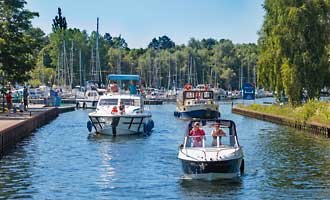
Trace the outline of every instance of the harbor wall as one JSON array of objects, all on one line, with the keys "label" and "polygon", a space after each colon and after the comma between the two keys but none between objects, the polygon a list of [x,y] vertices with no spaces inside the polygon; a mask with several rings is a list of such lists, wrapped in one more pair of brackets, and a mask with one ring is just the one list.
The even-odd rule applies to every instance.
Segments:
[{"label": "harbor wall", "polygon": [[0,159],[4,154],[4,153],[14,146],[17,142],[21,141],[24,137],[29,136],[36,129],[48,123],[57,117],[61,111],[60,109],[56,108],[48,108],[43,111],[37,113],[29,118],[24,120],[25,121],[20,121],[13,125],[0,131]]},{"label": "harbor wall", "polygon": [[315,123],[303,123],[286,117],[269,114],[248,110],[243,108],[233,107],[232,108],[232,112],[236,114],[238,114],[249,117],[258,119],[275,123],[288,126],[302,130],[306,130],[314,133],[321,134],[329,138],[330,138],[330,125],[326,125]]}]

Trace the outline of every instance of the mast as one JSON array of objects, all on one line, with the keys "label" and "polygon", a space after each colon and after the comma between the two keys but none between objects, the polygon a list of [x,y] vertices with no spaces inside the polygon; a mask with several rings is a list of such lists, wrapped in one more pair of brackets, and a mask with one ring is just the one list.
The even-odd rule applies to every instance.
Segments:
[{"label": "mast", "polygon": [[170,57],[170,53],[169,56],[169,65],[168,78],[168,82],[167,89],[169,90],[170,86],[171,78],[170,80],[171,75],[171,71],[170,66],[171,68]]},{"label": "mast", "polygon": [[72,42],[70,54],[70,71],[69,69],[70,75],[70,82],[69,80],[70,89],[72,89],[73,83],[73,40]]},{"label": "mast", "polygon": [[80,83],[79,81],[80,84],[80,88],[82,85],[82,66],[81,53],[81,49],[79,49],[79,74],[80,80],[79,78]]},{"label": "mast", "polygon": [[99,19],[97,16],[97,24],[96,41],[96,64],[95,62],[96,66],[96,73],[97,79],[96,79],[98,82],[100,87],[102,80],[102,76],[100,63],[99,50],[99,46],[98,42],[99,40]]}]

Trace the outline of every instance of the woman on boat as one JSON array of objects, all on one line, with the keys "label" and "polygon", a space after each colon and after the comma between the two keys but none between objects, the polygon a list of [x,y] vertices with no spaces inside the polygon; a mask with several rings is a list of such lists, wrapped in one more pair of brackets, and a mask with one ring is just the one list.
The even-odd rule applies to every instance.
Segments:
[{"label": "woman on boat", "polygon": [[192,136],[193,146],[194,147],[202,147],[202,139],[205,135],[205,134],[204,130],[200,128],[200,124],[199,122],[195,122],[193,126],[193,129],[189,132],[189,136]]},{"label": "woman on boat", "polygon": [[217,137],[219,137],[219,145],[221,145],[221,137],[226,135],[224,131],[220,128],[220,123],[218,122],[217,121],[214,125],[214,130],[212,130],[211,134],[213,138],[212,146],[217,146]]},{"label": "woman on boat", "polygon": [[119,108],[120,114],[126,113],[125,112],[125,105],[124,105],[122,100],[120,100],[120,103]]}]

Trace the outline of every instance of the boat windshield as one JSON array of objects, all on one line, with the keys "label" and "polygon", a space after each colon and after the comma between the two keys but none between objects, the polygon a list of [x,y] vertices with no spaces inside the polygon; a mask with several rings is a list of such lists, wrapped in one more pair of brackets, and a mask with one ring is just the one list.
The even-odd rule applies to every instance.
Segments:
[{"label": "boat windshield", "polygon": [[184,98],[187,99],[213,99],[213,92],[211,91],[185,91],[184,94]]},{"label": "boat windshield", "polygon": [[216,130],[214,125],[207,125],[205,126],[201,126],[205,133],[205,136],[186,136],[184,140],[185,147],[234,147],[238,145],[237,139],[235,135],[231,135],[230,133],[230,129],[226,126],[220,126],[221,132],[217,131],[219,135],[215,136],[212,136],[212,131]]},{"label": "boat windshield", "polygon": [[129,106],[140,106],[139,100],[137,99],[120,99],[122,100],[124,105]]},{"label": "boat windshield", "polygon": [[118,99],[101,99],[99,103],[100,106],[113,105],[117,105],[118,103]]}]

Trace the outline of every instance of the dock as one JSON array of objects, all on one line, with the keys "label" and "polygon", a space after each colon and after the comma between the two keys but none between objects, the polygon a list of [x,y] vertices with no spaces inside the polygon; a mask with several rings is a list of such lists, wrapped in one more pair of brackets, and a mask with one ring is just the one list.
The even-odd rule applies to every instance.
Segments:
[{"label": "dock", "polygon": [[18,142],[22,140],[25,137],[31,135],[33,131],[55,119],[60,113],[67,112],[76,110],[74,106],[56,107],[45,107],[39,104],[40,105],[31,105],[28,110],[24,112],[8,113],[9,112],[0,113],[0,158],[12,147]]}]

